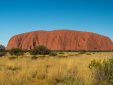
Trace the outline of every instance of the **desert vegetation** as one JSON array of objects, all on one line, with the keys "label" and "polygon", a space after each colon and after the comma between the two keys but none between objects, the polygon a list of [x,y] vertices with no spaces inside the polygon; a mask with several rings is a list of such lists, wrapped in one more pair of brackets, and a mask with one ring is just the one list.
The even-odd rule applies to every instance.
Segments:
[{"label": "desert vegetation", "polygon": [[33,55],[46,55],[50,53],[50,51],[47,47],[40,45],[38,47],[37,45],[34,49],[30,50],[30,54]]},{"label": "desert vegetation", "polygon": [[4,45],[0,45],[0,57],[4,56],[5,54],[6,56],[6,50]]},{"label": "desert vegetation", "polygon": [[19,56],[24,54],[24,51],[18,48],[14,48],[10,50],[9,53],[11,55]]},{"label": "desert vegetation", "polygon": [[24,51],[20,49],[14,48],[16,49],[12,49],[9,51],[1,50],[0,52],[5,52],[5,56],[4,54],[1,58],[0,56],[0,85],[112,85],[113,83],[113,61],[112,56],[113,58],[113,52],[56,52],[51,51],[45,47],[43,46],[39,46],[30,51]]},{"label": "desert vegetation", "polygon": [[91,68],[92,74],[92,81],[93,79],[92,84],[95,85],[113,85],[113,59],[107,59],[109,60],[105,60],[101,62],[93,60],[93,62],[92,60],[90,64],[89,65],[90,70]]}]

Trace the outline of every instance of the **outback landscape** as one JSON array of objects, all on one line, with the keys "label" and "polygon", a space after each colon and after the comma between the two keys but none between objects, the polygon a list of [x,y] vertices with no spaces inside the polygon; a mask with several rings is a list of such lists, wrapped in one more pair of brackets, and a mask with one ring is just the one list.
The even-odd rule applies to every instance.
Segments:
[{"label": "outback landscape", "polygon": [[0,85],[113,85],[113,0],[0,0]]},{"label": "outback landscape", "polygon": [[16,35],[14,36],[10,39],[8,44],[6,48],[2,45],[0,47],[0,85],[112,85],[113,83],[113,53],[113,44],[111,39],[105,36],[100,35],[95,33],[87,32],[83,32],[71,30],[56,30],[54,31],[37,31]]},{"label": "outback landscape", "polygon": [[[31,56],[23,55],[25,56],[5,56],[0,58],[0,84],[3,85],[40,85],[108,85],[106,84],[111,85],[107,82],[104,84],[104,79],[100,82],[97,83],[99,84],[95,84],[94,75],[92,77],[92,71],[89,67],[89,64],[94,60],[101,62],[104,60],[111,59],[113,56],[113,52],[88,52],[84,53],[76,52],[68,52],[70,53],[64,52],[57,52],[57,56],[43,55]],[[107,69],[106,67],[105,69]],[[102,77],[101,75],[100,77]],[[104,73],[104,70],[103,71]],[[97,79],[98,81],[98,78]],[[103,84],[100,84],[101,83]]]}]

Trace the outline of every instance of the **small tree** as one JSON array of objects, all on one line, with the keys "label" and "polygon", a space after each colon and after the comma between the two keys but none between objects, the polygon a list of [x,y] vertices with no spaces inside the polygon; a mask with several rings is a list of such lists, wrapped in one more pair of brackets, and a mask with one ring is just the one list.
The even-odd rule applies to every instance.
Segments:
[{"label": "small tree", "polygon": [[0,52],[6,51],[5,50],[5,46],[4,45],[0,45]]},{"label": "small tree", "polygon": [[8,52],[12,55],[14,55],[19,56],[24,54],[23,50],[18,48],[14,48],[12,49]]},{"label": "small tree", "polygon": [[6,54],[5,50],[5,46],[4,45],[0,45],[0,57],[4,56]]},{"label": "small tree", "polygon": [[46,55],[50,53],[50,50],[44,46],[40,45],[36,47],[30,51],[30,54],[33,55]]},{"label": "small tree", "polygon": [[52,52],[48,55],[53,56],[57,56],[57,53],[53,52]]}]

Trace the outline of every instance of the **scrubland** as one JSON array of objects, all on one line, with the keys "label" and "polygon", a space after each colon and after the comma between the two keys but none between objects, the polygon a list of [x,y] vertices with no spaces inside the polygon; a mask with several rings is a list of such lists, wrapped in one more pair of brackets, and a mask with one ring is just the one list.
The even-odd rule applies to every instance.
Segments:
[{"label": "scrubland", "polygon": [[89,70],[89,65],[92,60],[101,61],[109,59],[113,57],[113,52],[57,52],[57,56],[43,55],[36,55],[38,56],[29,55],[27,52],[25,55],[21,56],[12,56],[7,54],[6,56],[0,57],[0,85],[92,85],[92,76],[90,68]]}]

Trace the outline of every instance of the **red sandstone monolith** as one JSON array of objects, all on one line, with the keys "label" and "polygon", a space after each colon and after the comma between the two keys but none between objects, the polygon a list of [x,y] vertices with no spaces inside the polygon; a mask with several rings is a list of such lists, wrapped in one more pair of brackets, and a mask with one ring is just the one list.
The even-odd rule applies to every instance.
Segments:
[{"label": "red sandstone monolith", "polygon": [[113,50],[113,44],[110,38],[95,33],[85,32],[69,30],[56,30],[52,31],[37,31],[26,33],[21,34],[13,36],[9,41],[8,46],[7,44],[7,49],[18,48],[30,50],[39,45],[43,45],[52,50]]}]

